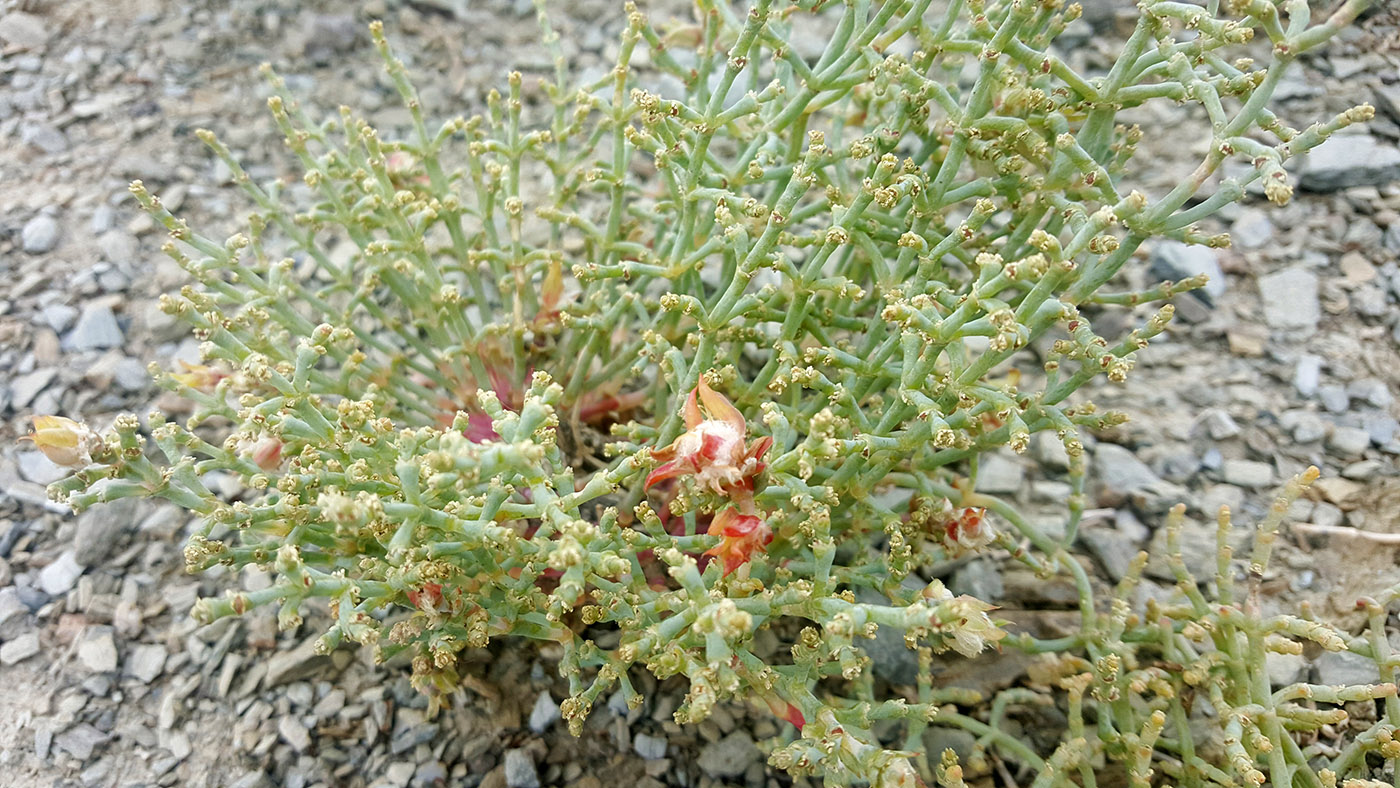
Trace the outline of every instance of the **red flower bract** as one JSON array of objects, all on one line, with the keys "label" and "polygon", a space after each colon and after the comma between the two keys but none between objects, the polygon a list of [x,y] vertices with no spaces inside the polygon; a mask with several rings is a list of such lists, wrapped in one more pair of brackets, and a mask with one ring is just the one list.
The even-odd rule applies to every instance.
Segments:
[{"label": "red flower bract", "polygon": [[652,450],[653,457],[663,463],[648,475],[644,487],[648,488],[661,481],[687,475],[694,475],[697,483],[723,496],[736,489],[752,490],[752,479],[765,468],[761,459],[772,443],[772,438],[765,436],[746,446],[747,426],[743,416],[726,397],[710,389],[703,375],[686,400],[684,413],[687,430],[666,448]]},{"label": "red flower bract", "polygon": [[773,539],[772,531],[762,518],[754,514],[744,514],[731,507],[718,514],[712,522],[707,533],[712,536],[721,536],[720,542],[706,551],[705,555],[714,556],[723,562],[723,572],[726,576],[751,559],[754,550],[763,550]]}]

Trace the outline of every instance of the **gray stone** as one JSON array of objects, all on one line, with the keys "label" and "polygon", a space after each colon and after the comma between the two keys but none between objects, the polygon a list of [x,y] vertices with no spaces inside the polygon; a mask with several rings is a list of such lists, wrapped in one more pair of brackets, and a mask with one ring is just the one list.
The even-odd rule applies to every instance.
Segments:
[{"label": "gray stone", "polygon": [[1300,267],[1293,267],[1265,275],[1257,281],[1266,322],[1272,327],[1286,329],[1315,329],[1321,317],[1317,275],[1311,271]]},{"label": "gray stone", "polygon": [[[417,745],[431,741],[437,737],[440,728],[439,724],[423,722],[420,718],[399,726],[390,743],[391,754],[398,755],[417,747]],[[400,718],[404,714],[400,711]]]},{"label": "gray stone", "polygon": [[[1209,524],[1187,517],[1183,521],[1179,544],[1181,557],[1189,573],[1198,582],[1204,582],[1215,576],[1217,565],[1217,528],[1212,511]],[[1167,528],[1157,528],[1146,549],[1150,556],[1145,572],[1149,576],[1166,580],[1174,580],[1175,576],[1168,563]]]},{"label": "gray stone", "polygon": [[32,14],[16,11],[0,16],[0,40],[17,49],[39,50],[43,48],[49,40],[50,31],[42,18]]},{"label": "gray stone", "polygon": [[236,780],[229,784],[229,788],[274,788],[274,784],[270,778],[262,770],[251,770],[244,773]]},{"label": "gray stone", "polygon": [[1273,238],[1274,228],[1267,214],[1259,208],[1248,207],[1241,210],[1231,226],[1231,234],[1233,242],[1242,248],[1251,249],[1262,247]]},{"label": "gray stone", "polygon": [[[3,625],[27,612],[27,608],[20,599],[18,589],[13,586],[0,589],[0,625]],[[4,633],[0,632],[0,637],[4,637]]]},{"label": "gray stone", "polygon": [[1324,652],[1314,661],[1319,683],[1325,685],[1345,685],[1372,684],[1378,682],[1379,675],[1375,662],[1365,657],[1346,651],[1342,652]]},{"label": "gray stone", "polygon": [[362,26],[351,14],[312,14],[307,18],[305,31],[306,37],[305,55],[313,60],[326,58],[333,54],[346,52],[354,48],[362,34]]},{"label": "gray stone", "polygon": [[433,788],[448,785],[449,775],[446,765],[441,761],[431,761],[417,765],[412,784],[416,788]]},{"label": "gray stone", "polygon": [[33,483],[46,486],[67,476],[69,471],[55,464],[39,451],[22,451],[16,453],[16,459],[21,477]]},{"label": "gray stone", "polygon": [[11,407],[17,411],[27,407],[53,380],[57,374],[57,369],[50,367],[44,367],[16,377],[10,382]]},{"label": "gray stone", "polygon": [[163,671],[168,655],[167,649],[162,644],[137,644],[132,649],[129,655],[124,668],[126,673],[146,684],[153,682]]},{"label": "gray stone", "polygon": [[313,635],[306,639],[294,649],[278,653],[267,659],[267,671],[263,681],[264,688],[271,688],[294,681],[310,678],[325,670],[330,664],[329,656],[316,654],[316,646],[319,636]]},{"label": "gray stone", "polygon": [[1222,468],[1222,478],[1226,483],[1248,488],[1263,488],[1274,484],[1274,469],[1271,464],[1257,461],[1238,459],[1226,459]]},{"label": "gray stone", "polygon": [[1265,656],[1265,662],[1266,672],[1273,687],[1287,686],[1304,680],[1308,667],[1307,660],[1301,655],[1268,652]]},{"label": "gray stone", "polygon": [[1031,441],[1031,449],[1033,458],[1043,467],[1059,471],[1069,470],[1071,459],[1063,444],[1053,431],[1043,431],[1035,434]]},{"label": "gray stone", "polygon": [[1352,457],[1359,456],[1371,443],[1371,436],[1366,430],[1359,427],[1337,426],[1327,440],[1327,447],[1332,453],[1344,457]]},{"label": "gray stone", "polygon": [[310,735],[305,726],[295,715],[284,715],[278,719],[277,728],[279,736],[291,746],[296,752],[301,753],[307,751],[311,745]]},{"label": "gray stone", "polygon": [[1098,498],[1101,505],[1116,506],[1129,500],[1146,514],[1160,514],[1187,497],[1186,490],[1178,485],[1161,479],[1129,450],[1116,444],[1100,443],[1094,451],[1093,472],[1098,488]]},{"label": "gray stone", "polygon": [[1000,453],[983,454],[979,461],[975,489],[979,492],[996,495],[1013,495],[1020,489],[1024,476],[1024,469],[1018,461]]},{"label": "gray stone", "polygon": [[759,761],[761,754],[749,733],[741,730],[730,734],[723,738],[704,745],[696,762],[704,773],[713,778],[731,778],[743,775],[750,765]]},{"label": "gray stone", "polygon": [[1363,420],[1363,427],[1367,432],[1372,442],[1378,446],[1386,446],[1394,440],[1397,432],[1400,428],[1400,423],[1393,417],[1386,415],[1367,418]]},{"label": "gray stone", "polygon": [[667,739],[651,736],[644,733],[640,733],[633,737],[633,751],[644,760],[658,760],[666,756],[668,745]]},{"label": "gray stone", "polygon": [[64,348],[70,350],[85,350],[109,348],[122,346],[124,339],[123,333],[111,309],[103,302],[92,302],[86,306],[73,330],[64,341]]},{"label": "gray stone", "polygon": [[118,663],[118,653],[111,627],[91,627],[77,647],[78,659],[87,670],[93,673],[107,673],[116,670]]},{"label": "gray stone", "polygon": [[337,688],[330,691],[316,703],[312,711],[319,719],[327,720],[337,715],[346,705],[346,695],[344,690]]},{"label": "gray stone", "polygon": [[1318,356],[1309,354],[1304,354],[1299,357],[1295,369],[1293,384],[1298,393],[1305,397],[1311,397],[1317,390],[1320,383],[1321,374],[1322,358]]},{"label": "gray stone", "polygon": [[1379,477],[1387,466],[1379,460],[1369,459],[1351,463],[1344,467],[1340,474],[1343,478],[1358,481],[1370,481]]},{"label": "gray stone", "polygon": [[957,728],[936,726],[931,726],[923,733],[922,742],[930,763],[937,763],[945,751],[952,750],[963,765],[976,753],[976,737],[966,731]]},{"label": "gray stone", "polygon": [[[995,602],[1003,597],[1005,591],[1001,573],[994,561],[987,559],[977,559],[968,562],[955,571],[949,581],[950,588],[956,594],[966,594],[987,602]],[[905,647],[903,651],[914,654]],[[912,664],[916,670],[917,661]]]},{"label": "gray stone", "polygon": [[84,761],[91,757],[98,746],[106,742],[109,737],[95,727],[86,723],[81,723],[66,730],[54,737],[53,744],[60,749],[68,753],[79,760]]},{"label": "gray stone", "polygon": [[1084,528],[1079,533],[1079,539],[1092,554],[1097,558],[1114,582],[1121,580],[1126,574],[1132,561],[1140,550],[1138,543],[1120,532],[1109,528]]},{"label": "gray stone", "polygon": [[1386,383],[1376,378],[1364,378],[1350,382],[1345,389],[1350,400],[1359,400],[1377,408],[1386,409],[1393,403],[1394,397]]},{"label": "gray stone", "polygon": [[1218,408],[1211,408],[1202,413],[1200,420],[1201,425],[1212,439],[1219,441],[1234,437],[1241,432],[1240,427],[1228,413]]},{"label": "gray stone", "polygon": [[[871,658],[871,669],[875,676],[896,685],[911,685],[917,682],[918,668],[917,653],[906,647],[903,631],[889,626],[880,626],[872,640],[860,639],[855,644]],[[858,601],[868,604],[890,605],[890,600],[880,593],[871,589],[862,589],[856,593]]]},{"label": "gray stone", "polygon": [[15,664],[38,654],[40,650],[40,642],[38,634],[33,632],[28,632],[10,640],[0,647],[0,663],[7,666]]},{"label": "gray stone", "polygon": [[1326,437],[1328,429],[1327,423],[1323,419],[1313,412],[1301,410],[1290,410],[1280,415],[1280,425],[1290,433],[1295,442],[1303,444],[1319,441]]},{"label": "gray stone", "polygon": [[1400,150],[1367,134],[1335,134],[1308,153],[1299,177],[1299,187],[1306,191],[1331,192],[1358,186],[1380,186],[1400,179]]},{"label": "gray stone", "polygon": [[1178,280],[1201,274],[1207,274],[1210,279],[1203,289],[1192,292],[1209,306],[1225,292],[1226,284],[1223,272],[1219,264],[1217,251],[1209,247],[1197,245],[1189,245],[1174,241],[1163,241],[1155,245],[1150,254],[1149,276],[1157,280]]},{"label": "gray stone", "polygon": [[50,596],[59,596],[68,592],[74,585],[83,572],[85,568],[76,561],[75,552],[70,550],[64,552],[55,560],[43,568],[39,574],[39,587]]},{"label": "gray stone", "polygon": [[62,153],[70,148],[70,142],[62,130],[52,124],[45,122],[27,122],[20,125],[20,138],[23,143],[35,146],[45,153],[52,154]]},{"label": "gray stone", "polygon": [[504,773],[506,784],[509,788],[540,788],[540,780],[535,762],[528,751],[518,748],[506,750],[504,756]]},{"label": "gray stone", "polygon": [[93,566],[102,562],[116,546],[123,531],[133,528],[140,518],[140,502],[134,498],[125,498],[103,506],[90,508],[78,517],[73,543],[76,562],[84,566]]},{"label": "gray stone", "polygon": [[46,214],[38,214],[29,220],[23,227],[21,233],[21,246],[26,253],[33,254],[41,254],[51,251],[58,243],[60,229],[57,220]]},{"label": "gray stone", "polygon": [[1373,92],[1376,106],[1393,120],[1400,124],[1400,84],[1393,84],[1389,85],[1377,85],[1373,87]]},{"label": "gray stone", "polygon": [[1349,299],[1353,310],[1361,316],[1376,318],[1385,315],[1387,310],[1386,294],[1380,287],[1370,284],[1358,286]]},{"label": "gray stone", "polygon": [[57,333],[62,333],[68,330],[79,315],[78,309],[66,304],[49,304],[40,310],[45,322]]},{"label": "gray stone", "polygon": [[1319,501],[1314,506],[1309,519],[1312,523],[1326,527],[1336,527],[1341,525],[1343,520],[1343,514],[1340,508],[1326,501]]},{"label": "gray stone", "polygon": [[528,724],[530,730],[536,733],[542,733],[562,717],[560,708],[548,691],[542,691],[537,697],[529,717]]},{"label": "gray stone", "polygon": [[1324,409],[1332,413],[1343,413],[1349,409],[1350,399],[1344,388],[1336,384],[1327,384],[1318,388],[1318,396]]}]

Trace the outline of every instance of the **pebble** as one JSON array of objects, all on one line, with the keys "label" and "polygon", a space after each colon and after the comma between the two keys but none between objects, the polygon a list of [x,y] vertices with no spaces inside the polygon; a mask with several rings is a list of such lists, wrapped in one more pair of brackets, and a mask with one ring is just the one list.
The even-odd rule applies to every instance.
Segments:
[{"label": "pebble", "polygon": [[1186,496],[1186,491],[1178,485],[1162,480],[1127,448],[1112,443],[1100,443],[1094,451],[1093,472],[1098,488],[1100,505],[1116,506],[1129,499],[1147,514],[1161,514]]},{"label": "pebble", "polygon": [[41,313],[46,324],[50,326],[55,332],[60,333],[67,331],[73,324],[79,314],[78,309],[66,304],[50,304],[42,308]]},{"label": "pebble", "polygon": [[561,718],[561,710],[548,691],[542,691],[537,697],[528,719],[528,726],[532,732],[539,734],[547,730],[550,726]]},{"label": "pebble", "polygon": [[29,632],[6,642],[0,649],[0,663],[7,666],[15,664],[33,656],[40,652],[40,641],[37,633]]},{"label": "pebble", "polygon": [[1200,422],[1211,439],[1218,441],[1234,437],[1241,432],[1240,427],[1228,413],[1218,408],[1212,408],[1201,414]]},{"label": "pebble", "polygon": [[391,785],[400,787],[407,786],[412,778],[416,767],[413,762],[407,762],[401,761],[390,764],[385,770],[385,778]]},{"label": "pebble", "polygon": [[57,369],[50,367],[44,367],[16,377],[10,382],[11,407],[17,411],[25,408],[53,381],[57,374]]},{"label": "pebble", "polygon": [[1053,432],[1048,430],[1034,434],[1031,443],[1032,457],[1043,467],[1059,471],[1069,470],[1071,459],[1063,444]]},{"label": "pebble", "polygon": [[46,214],[39,214],[30,219],[23,227],[21,233],[21,246],[26,253],[36,255],[48,252],[57,246],[60,230],[57,220]]},{"label": "pebble", "polygon": [[[0,589],[0,627],[13,619],[19,621],[21,616],[28,610],[20,599],[18,589],[13,586]],[[11,636],[10,634],[0,630],[0,638]]]},{"label": "pebble", "polygon": [[59,596],[71,590],[85,568],[76,561],[74,550],[68,550],[61,554],[59,558],[44,567],[39,574],[39,587],[49,596]]},{"label": "pebble", "polygon": [[1226,459],[1222,468],[1222,478],[1226,483],[1248,488],[1263,488],[1274,484],[1274,469],[1271,464],[1263,462],[1239,459]]},{"label": "pebble", "polygon": [[1341,470],[1341,477],[1348,479],[1366,482],[1375,479],[1381,475],[1386,466],[1381,461],[1372,459],[1355,462],[1348,465]]},{"label": "pebble", "polygon": [[47,26],[41,17],[19,11],[15,11],[0,17],[0,40],[18,49],[40,50],[47,44],[50,33]]},{"label": "pebble", "polygon": [[22,451],[16,453],[15,458],[22,478],[39,485],[47,485],[60,480],[68,475],[67,470],[55,464],[39,451]]},{"label": "pebble", "polygon": [[975,490],[982,493],[997,495],[1013,495],[1019,490],[1024,478],[1024,469],[1019,462],[1000,453],[984,454],[979,460]]},{"label": "pebble", "polygon": [[1209,306],[1213,306],[1216,299],[1225,293],[1226,283],[1216,250],[1206,246],[1190,245],[1175,241],[1163,241],[1154,246],[1149,256],[1150,262],[1148,274],[1154,281],[1183,279],[1204,273],[1210,278],[1204,288],[1191,292]]},{"label": "pebble", "polygon": [[78,646],[77,655],[79,660],[88,671],[95,673],[106,673],[116,670],[118,662],[118,652],[110,627],[96,627],[97,632],[89,632]]},{"label": "pebble", "polygon": [[94,726],[86,723],[81,723],[66,730],[54,737],[53,745],[81,761],[85,761],[90,758],[98,746],[106,742],[109,737]]},{"label": "pebble", "polygon": [[635,753],[645,760],[656,760],[666,757],[668,745],[667,739],[654,737],[644,733],[640,733],[633,737],[633,748]]},{"label": "pebble", "polygon": [[1310,354],[1303,354],[1299,358],[1295,367],[1293,383],[1295,390],[1304,397],[1310,397],[1317,392],[1321,375],[1322,357]]},{"label": "pebble", "polygon": [[1265,657],[1265,668],[1272,687],[1281,687],[1290,685],[1305,679],[1308,668],[1307,660],[1301,655],[1266,652]]},{"label": "pebble", "polygon": [[1259,277],[1258,286],[1265,319],[1269,326],[1284,329],[1315,329],[1321,317],[1317,275],[1303,267],[1293,267]]},{"label": "pebble", "polygon": [[162,644],[136,644],[130,652],[125,667],[125,672],[142,682],[148,684],[154,681],[162,673],[168,657],[167,649]]},{"label": "pebble", "polygon": [[1397,431],[1400,431],[1400,423],[1393,417],[1386,415],[1367,418],[1363,420],[1363,427],[1367,432],[1374,444],[1383,447],[1391,443],[1395,438]]},{"label": "pebble", "polygon": [[64,349],[77,351],[118,347],[124,343],[124,335],[110,307],[100,301],[89,303],[83,310],[73,330],[64,340]]},{"label": "pebble", "polygon": [[134,498],[127,498],[86,510],[78,517],[72,544],[76,562],[84,566],[94,566],[100,564],[116,546],[123,531],[133,527],[140,519],[140,501]]},{"label": "pebble", "polygon": [[[858,646],[871,659],[871,670],[875,676],[896,685],[912,685],[917,681],[918,671],[917,653],[906,646],[903,631],[891,626],[879,626],[873,639],[858,641]],[[856,592],[858,601],[865,604],[889,605],[890,601],[885,595],[873,589],[861,589]]]},{"label": "pebble", "polygon": [[706,775],[716,778],[729,778],[742,776],[751,764],[758,762],[760,753],[752,737],[745,731],[737,731],[717,741],[709,743],[702,748],[696,763]]},{"label": "pebble", "polygon": [[296,752],[301,753],[307,751],[311,745],[310,736],[304,724],[294,715],[284,715],[278,719],[277,728],[279,736],[291,746]]},{"label": "pebble", "polygon": [[1139,551],[1139,543],[1110,528],[1085,528],[1079,532],[1079,539],[1084,545],[1099,561],[1114,582],[1121,580],[1127,573],[1132,561]]},{"label": "pebble", "polygon": [[[413,749],[417,745],[431,741],[437,737],[440,728],[439,724],[422,722],[421,719],[413,723],[399,728],[395,733],[390,744],[391,753],[397,755]],[[400,710],[401,718],[404,710]]]},{"label": "pebble", "polygon": [[506,784],[509,788],[540,788],[541,783],[535,762],[529,752],[520,748],[515,748],[504,751],[504,773]]},{"label": "pebble", "polygon": [[1333,430],[1326,443],[1327,447],[1335,454],[1345,457],[1353,457],[1358,456],[1371,444],[1371,435],[1364,429],[1359,427],[1339,426]]},{"label": "pebble", "polygon": [[1394,396],[1386,383],[1376,378],[1364,378],[1350,382],[1346,388],[1346,393],[1350,400],[1359,400],[1367,404],[1380,409],[1388,408],[1394,402]]},{"label": "pebble", "polygon": [[1342,652],[1324,652],[1318,656],[1314,663],[1319,683],[1325,685],[1351,685],[1376,683],[1380,677],[1375,663],[1366,657],[1344,651]]},{"label": "pebble", "polygon": [[337,715],[346,705],[346,693],[341,688],[336,688],[327,693],[313,708],[313,712],[319,719],[327,720]]},{"label": "pebble", "polygon": [[1331,192],[1358,186],[1380,186],[1400,179],[1400,150],[1368,134],[1339,134],[1333,135],[1308,153],[1299,176],[1299,187],[1306,191]]},{"label": "pebble", "polygon": [[1350,400],[1344,388],[1335,384],[1329,384],[1319,387],[1317,392],[1319,399],[1326,410],[1332,413],[1343,413],[1349,408]]},{"label": "pebble", "polygon": [[1233,221],[1230,232],[1233,241],[1242,248],[1249,249],[1254,249],[1262,247],[1272,239],[1274,232],[1274,227],[1267,214],[1259,208],[1248,207],[1241,210],[1238,217]]},{"label": "pebble", "polygon": [[418,765],[414,774],[412,784],[417,788],[432,788],[447,785],[449,777],[447,767],[442,761],[435,760]]},{"label": "pebble", "polygon": [[263,683],[264,688],[271,688],[279,685],[312,677],[322,671],[331,662],[328,656],[316,654],[316,646],[319,636],[311,635],[295,648],[280,652],[268,658],[266,662],[267,668]]},{"label": "pebble", "polygon": [[1327,422],[1311,411],[1299,410],[1290,410],[1281,414],[1279,421],[1281,427],[1289,432],[1295,442],[1302,444],[1311,443],[1321,440],[1327,436],[1328,428]]}]

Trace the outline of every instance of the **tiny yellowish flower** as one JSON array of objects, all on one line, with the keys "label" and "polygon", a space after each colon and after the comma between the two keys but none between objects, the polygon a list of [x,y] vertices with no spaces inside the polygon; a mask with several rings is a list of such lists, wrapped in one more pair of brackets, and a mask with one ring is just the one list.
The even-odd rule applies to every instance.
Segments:
[{"label": "tiny yellowish flower", "polygon": [[58,465],[66,467],[78,467],[92,463],[91,452],[101,439],[86,425],[64,417],[49,415],[40,415],[33,418],[33,433],[20,439],[30,441],[50,460]]}]

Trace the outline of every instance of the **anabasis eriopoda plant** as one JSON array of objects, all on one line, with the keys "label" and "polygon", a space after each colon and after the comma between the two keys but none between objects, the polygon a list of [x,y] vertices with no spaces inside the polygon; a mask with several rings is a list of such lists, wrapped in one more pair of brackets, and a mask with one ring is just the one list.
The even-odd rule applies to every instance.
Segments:
[{"label": "anabasis eriopoda plant", "polygon": [[[1392,757],[1396,709],[1386,640],[1351,640],[1312,620],[1256,617],[1247,592],[1236,599],[1226,544],[1212,602],[1180,568],[1181,604],[1132,607],[1140,560],[1105,607],[1072,552],[1083,505],[1082,433],[1122,419],[1071,396],[1097,376],[1119,381],[1173,315],[1165,304],[1122,336],[1101,336],[1090,321],[1099,310],[1160,303],[1205,283],[1201,277],[1121,292],[1114,279],[1151,238],[1221,246],[1196,225],[1259,182],[1274,203],[1290,198],[1283,163],[1371,112],[1365,106],[1296,130],[1266,108],[1287,66],[1356,17],[1365,3],[1350,0],[1318,23],[1303,0],[1141,1],[1139,22],[1104,73],[1078,73],[1054,42],[1080,11],[1057,0],[778,2],[755,0],[746,10],[702,1],[692,22],[656,24],[629,5],[614,70],[584,83],[569,70],[542,8],[543,41],[558,65],[531,106],[515,72],[478,117],[438,119],[420,101],[377,26],[374,38],[412,118],[406,137],[385,136],[347,109],[327,124],[309,118],[272,73],[270,109],[304,170],[304,187],[283,191],[255,182],[211,132],[200,132],[253,202],[246,230],[222,242],[193,231],[138,182],[132,193],[172,234],[167,250],[195,281],[163,302],[202,338],[203,364],[156,375],[195,405],[187,424],[121,417],[96,441],[71,421],[39,419],[34,441],[78,469],[52,491],[78,509],[133,494],[167,498],[203,517],[184,552],[190,570],[258,565],[276,578],[268,587],[198,602],[201,622],[273,604],[291,628],[308,598],[331,600],[326,650],[352,640],[386,658],[410,649],[416,684],[438,701],[456,690],[458,653],[508,634],[557,643],[572,695],[562,707],[573,731],[609,693],[637,705],[636,670],[690,681],[677,721],[701,721],[719,701],[746,697],[790,723],[770,747],[769,763],[791,771],[897,787],[934,779],[953,786],[993,755],[1038,785],[1089,784],[1105,770],[1147,786],[1155,769],[1181,785],[1334,785],[1339,776],[1369,778],[1368,756]],[[1080,629],[1053,639],[1005,631],[988,602],[950,593],[936,577],[951,556],[991,549],[1078,588]],[[1020,452],[1038,431],[1063,442],[1075,491],[1054,537],[976,486],[975,457],[1005,446]],[[1164,193],[1142,187],[1139,141],[1176,130],[1138,126],[1118,116],[1155,101],[1194,103],[1208,118],[1213,139],[1196,173]],[[1300,651],[1303,640],[1376,659],[1385,682],[1351,689],[1296,685],[1269,693],[1263,651]],[[1049,654],[1036,684],[992,699],[939,684],[935,669],[994,648]],[[1344,701],[1385,698],[1387,715],[1326,764],[1290,732],[1334,724]],[[882,630],[899,631],[918,661],[915,685],[892,689],[874,678],[864,644]],[[1061,743],[1045,751],[1005,731],[1007,704],[1056,703],[1067,719]],[[960,728],[977,739],[971,762],[919,750],[928,725]],[[243,480],[246,492],[226,500],[202,481],[215,469]],[[1235,59],[1237,47],[1260,35],[1273,43],[1269,63]],[[1193,747],[1202,724],[1223,730],[1223,752]],[[1262,573],[1277,516],[1269,518],[1249,569]],[[793,43],[797,27],[826,31],[820,52]],[[759,647],[766,629],[786,647]],[[353,255],[327,253],[348,239]]]}]

